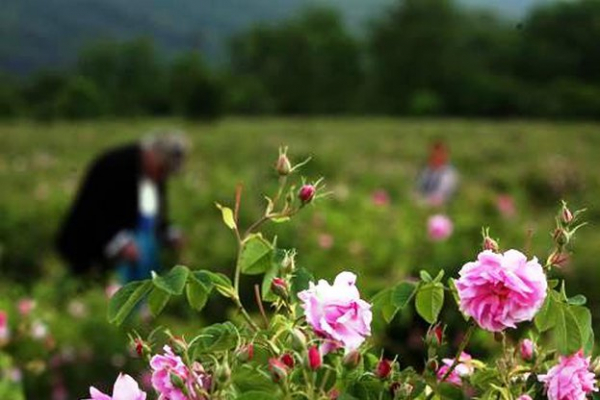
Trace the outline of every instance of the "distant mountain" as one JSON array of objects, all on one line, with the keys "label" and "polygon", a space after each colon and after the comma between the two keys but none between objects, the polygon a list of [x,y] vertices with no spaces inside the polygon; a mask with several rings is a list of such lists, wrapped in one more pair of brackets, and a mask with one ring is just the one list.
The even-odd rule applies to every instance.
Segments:
[{"label": "distant mountain", "polygon": [[[0,10],[0,69],[25,74],[40,68],[59,68],[72,63],[81,47],[91,41],[103,39],[128,39],[140,36],[152,37],[160,47],[171,51],[199,48],[213,61],[223,56],[228,37],[256,23],[275,21],[290,17],[309,5],[331,6],[340,10],[349,26],[358,32],[371,20],[386,11],[396,0],[3,0]],[[549,0],[459,0],[468,7],[491,8],[513,18],[521,16],[534,4]]]}]

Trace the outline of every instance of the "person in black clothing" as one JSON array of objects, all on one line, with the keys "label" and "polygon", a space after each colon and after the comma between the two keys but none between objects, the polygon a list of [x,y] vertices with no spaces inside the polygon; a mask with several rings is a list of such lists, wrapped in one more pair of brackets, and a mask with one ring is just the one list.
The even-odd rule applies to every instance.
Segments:
[{"label": "person in black clothing", "polygon": [[57,246],[60,253],[77,275],[96,269],[103,271],[116,268],[123,283],[150,277],[151,271],[160,269],[158,253],[162,244],[177,246],[181,243],[181,237],[178,231],[169,225],[167,211],[166,180],[181,168],[185,153],[185,145],[181,136],[173,134],[154,137],[112,149],[99,156],[92,164],[58,234]]}]

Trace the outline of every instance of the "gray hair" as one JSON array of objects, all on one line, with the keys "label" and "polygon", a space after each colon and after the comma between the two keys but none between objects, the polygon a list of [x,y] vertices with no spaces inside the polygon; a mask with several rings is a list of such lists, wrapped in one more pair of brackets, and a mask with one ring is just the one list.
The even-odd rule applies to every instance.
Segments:
[{"label": "gray hair", "polygon": [[182,165],[189,147],[189,143],[183,131],[177,130],[160,130],[152,133],[142,140],[142,147],[151,151],[161,158],[168,172],[171,173],[179,171]]}]

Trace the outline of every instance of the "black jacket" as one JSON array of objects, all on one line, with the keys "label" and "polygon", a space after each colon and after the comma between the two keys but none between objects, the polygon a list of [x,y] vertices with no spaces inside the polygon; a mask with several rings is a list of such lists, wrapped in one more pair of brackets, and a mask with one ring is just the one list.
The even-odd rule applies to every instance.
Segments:
[{"label": "black jacket", "polygon": [[[108,263],[104,253],[106,245],[122,229],[135,229],[138,219],[138,187],[141,176],[142,153],[139,143],[116,148],[103,154],[93,162],[58,235],[57,246],[60,253],[69,263],[75,272],[80,273],[87,271],[96,263],[107,269]],[[157,235],[162,235],[166,227],[165,185],[161,182],[158,186],[160,210],[158,214]]]}]

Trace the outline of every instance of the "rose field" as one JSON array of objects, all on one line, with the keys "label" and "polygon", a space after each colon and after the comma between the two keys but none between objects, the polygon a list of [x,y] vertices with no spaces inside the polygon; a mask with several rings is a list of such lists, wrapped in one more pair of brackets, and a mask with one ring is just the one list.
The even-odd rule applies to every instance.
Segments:
[{"label": "rose field", "polygon": [[[600,241],[600,177],[598,173],[599,125],[594,123],[496,120],[350,118],[227,118],[209,125],[174,119],[138,119],[115,121],[36,123],[17,120],[0,124],[0,399],[187,400],[212,399],[518,399],[580,400],[597,396],[596,374],[600,374],[600,361],[593,334],[600,329],[600,266],[596,247]],[[149,279],[117,287],[112,279],[102,276],[75,277],[55,252],[55,236],[90,161],[105,148],[135,140],[160,127],[179,127],[192,145],[182,173],[169,182],[169,218],[184,231],[185,241],[180,254],[162,254],[164,269]],[[415,194],[416,180],[434,140],[445,141],[460,179],[455,195],[446,205],[423,204]]]}]

